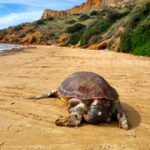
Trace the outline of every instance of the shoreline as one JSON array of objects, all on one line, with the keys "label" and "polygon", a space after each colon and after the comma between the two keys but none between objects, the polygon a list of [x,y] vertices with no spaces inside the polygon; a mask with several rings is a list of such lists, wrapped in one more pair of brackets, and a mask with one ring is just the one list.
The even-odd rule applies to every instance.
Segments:
[{"label": "shoreline", "polygon": [[[9,48],[8,49],[0,50],[0,56],[6,56],[7,55],[15,54],[16,52],[21,52],[27,49],[30,49],[30,48],[36,48],[36,46],[34,47],[34,46],[30,46],[30,45],[23,45],[23,44],[14,44],[14,45],[17,45],[15,47]],[[0,44],[8,44],[8,43],[0,43]],[[10,43],[9,44],[11,45]],[[13,44],[12,45],[13,45]],[[18,46],[18,47],[17,47]]]},{"label": "shoreline", "polygon": [[[60,46],[56,44],[48,45],[31,44],[19,44],[9,43],[5,43],[8,44],[20,45],[23,47],[18,48],[14,48],[0,51],[0,56],[6,56],[15,54],[19,52],[22,52],[26,50],[31,49],[47,48],[51,49],[51,47],[61,48],[66,49],[73,49],[71,50],[79,49],[85,51],[93,51],[93,53],[97,51],[99,52],[110,53],[114,53],[126,56],[136,57],[141,60],[141,59],[144,60],[150,60],[150,57],[146,56],[140,56],[127,53],[119,52],[104,50],[95,50],[82,48],[78,47],[74,47]],[[0,44],[2,44],[1,42]]]}]

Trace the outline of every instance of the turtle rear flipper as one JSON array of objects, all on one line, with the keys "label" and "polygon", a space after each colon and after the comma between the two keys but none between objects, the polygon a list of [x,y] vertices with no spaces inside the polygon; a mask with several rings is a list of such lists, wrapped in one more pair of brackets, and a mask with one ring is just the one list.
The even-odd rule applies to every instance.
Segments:
[{"label": "turtle rear flipper", "polygon": [[121,105],[119,100],[118,100],[115,102],[114,103],[112,107],[112,110],[111,110],[114,116],[115,115],[116,116],[119,122],[119,127],[125,130],[129,130],[129,123],[127,117],[127,116],[124,111]]},{"label": "turtle rear flipper", "polygon": [[59,92],[57,90],[53,90],[47,93],[42,94],[42,95],[30,97],[27,99],[32,99],[37,100],[47,98],[58,98],[59,97],[57,93]]}]

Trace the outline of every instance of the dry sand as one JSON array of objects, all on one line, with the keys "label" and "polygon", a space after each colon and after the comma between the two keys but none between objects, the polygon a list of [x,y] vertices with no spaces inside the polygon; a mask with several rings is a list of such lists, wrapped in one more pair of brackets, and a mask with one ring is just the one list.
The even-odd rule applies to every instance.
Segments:
[{"label": "dry sand", "polygon": [[[38,46],[38,48],[28,49],[19,53],[15,53],[4,56],[0,56],[0,149],[5,150],[69,150],[67,149],[76,150],[150,150],[150,59],[148,58],[140,57],[112,52],[94,51],[78,49],[64,48],[53,46]],[[84,124],[83,126],[74,128],[60,127],[55,126],[54,122],[59,116],[63,115],[67,116],[66,106],[65,102],[54,99],[47,99],[36,102],[26,99],[27,97],[40,94],[56,88],[65,77],[74,72],[83,70],[93,71],[103,76],[110,84],[116,88],[120,95],[120,98],[124,108],[127,113],[132,128],[128,131],[125,131],[118,128],[118,124],[114,122],[110,124],[101,124],[96,126]]]}]

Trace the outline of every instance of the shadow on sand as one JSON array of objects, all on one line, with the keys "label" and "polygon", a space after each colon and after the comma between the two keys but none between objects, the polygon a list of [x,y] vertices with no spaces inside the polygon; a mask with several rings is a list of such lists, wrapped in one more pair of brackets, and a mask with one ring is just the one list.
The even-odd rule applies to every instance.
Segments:
[{"label": "shadow on sand", "polygon": [[141,122],[141,116],[138,111],[137,113],[137,110],[134,110],[136,109],[131,106],[125,103],[122,103],[123,108],[126,113],[128,117],[128,121],[129,121],[131,127],[129,128],[132,129],[133,129],[139,126]]},{"label": "shadow on sand", "polygon": [[[122,106],[124,111],[125,111],[126,114],[128,118],[130,128],[129,126],[129,130],[132,129],[133,129],[139,126],[141,122],[141,117],[139,113],[131,106],[125,103],[121,103]],[[118,128],[118,122],[117,118],[114,118],[111,123],[102,123],[102,122],[94,126],[101,127],[105,127],[105,128],[109,127],[114,128]],[[82,125],[83,126],[87,125],[88,124],[84,121]]]}]

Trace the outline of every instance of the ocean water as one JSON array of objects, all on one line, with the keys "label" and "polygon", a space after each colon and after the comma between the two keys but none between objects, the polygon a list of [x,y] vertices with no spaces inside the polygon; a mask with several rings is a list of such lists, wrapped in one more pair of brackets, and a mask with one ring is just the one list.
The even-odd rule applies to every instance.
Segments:
[{"label": "ocean water", "polygon": [[15,44],[6,44],[0,43],[0,51],[6,50],[10,50],[15,48],[16,49],[24,48],[23,47],[23,46]]}]

